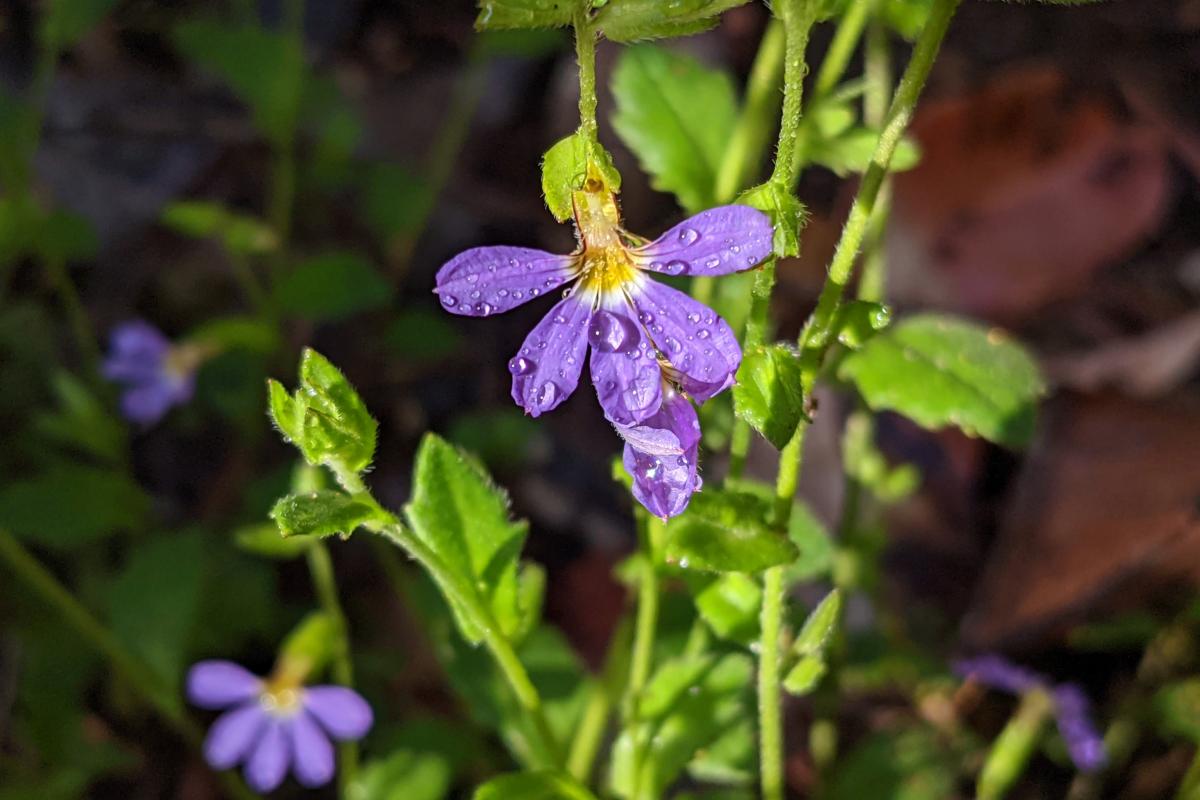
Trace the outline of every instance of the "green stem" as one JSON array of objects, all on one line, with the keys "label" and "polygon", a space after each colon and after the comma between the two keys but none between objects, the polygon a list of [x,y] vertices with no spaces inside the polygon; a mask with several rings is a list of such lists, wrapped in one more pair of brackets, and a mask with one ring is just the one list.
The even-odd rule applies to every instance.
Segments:
[{"label": "green stem", "polygon": [[[880,20],[874,18],[867,29],[864,70],[867,86],[864,101],[864,122],[873,129],[884,124],[892,93],[892,69],[886,29]],[[863,269],[858,288],[858,299],[881,303],[886,294],[886,263],[884,251],[884,241],[891,203],[891,178],[887,176],[881,188],[874,212],[869,221],[864,243]]]},{"label": "green stem", "polygon": [[[323,542],[317,541],[307,549],[307,558],[310,575],[322,609],[328,618],[334,622],[335,637],[332,670],[334,680],[340,685],[352,688],[354,684],[352,659],[347,621],[339,600],[335,574],[328,550]],[[346,741],[339,744],[340,767],[338,777],[340,795],[344,798],[348,796],[348,789],[356,781],[358,768],[358,747],[356,741]]]},{"label": "green stem", "polygon": [[608,646],[603,672],[599,679],[592,683],[589,700],[571,745],[567,762],[567,771],[584,785],[589,782],[608,724],[611,711],[620,695],[629,667],[629,652],[632,629],[626,617],[621,621]]},{"label": "green stem", "polygon": [[[271,282],[276,283],[280,279],[285,263],[287,248],[290,240],[297,182],[296,143],[300,99],[303,95],[304,68],[302,61],[298,68],[301,72],[297,77],[295,115],[272,143],[274,147],[274,161],[271,178],[267,215],[269,224],[275,232],[280,244],[269,260]],[[284,7],[283,31],[302,51],[304,42],[303,27],[305,0],[286,0]]]},{"label": "green stem", "polygon": [[593,142],[598,142],[598,127],[596,113],[598,103],[596,88],[595,55],[597,35],[585,8],[581,8],[574,20],[576,49],[579,71],[579,80],[580,94],[579,99],[580,133]]},{"label": "green stem", "polygon": [[1024,694],[1019,706],[990,749],[977,783],[977,800],[1001,800],[1026,769],[1053,709],[1052,700],[1045,691],[1035,690]]},{"label": "green stem", "polygon": [[1176,800],[1200,800],[1200,750],[1199,748],[1181,782],[1175,795]]},{"label": "green stem", "polygon": [[101,352],[92,325],[77,289],[64,262],[57,256],[43,256],[43,264],[48,280],[58,296],[70,325],[74,340],[87,369],[87,374],[94,379],[98,374]]},{"label": "green stem", "polygon": [[[132,653],[98,620],[6,529],[0,528],[0,557],[17,577],[48,605],[55,609],[67,625],[76,631],[80,638],[108,660],[113,670],[129,688],[154,708],[177,734],[194,749],[202,750],[203,732],[185,713],[181,704],[170,688],[165,685],[153,668]],[[221,779],[228,793],[241,800],[252,800],[256,796],[246,788],[235,772],[222,772]]]},{"label": "green stem", "polygon": [[834,337],[832,323],[850,277],[867,229],[867,223],[875,206],[895,149],[910,120],[959,0],[933,0],[928,20],[917,41],[890,108],[870,165],[862,180],[830,265],[827,278],[814,311],[801,336],[802,350],[806,351],[806,364],[810,377],[809,384],[815,380],[815,371]]},{"label": "green stem", "polygon": [[651,517],[645,526],[644,549],[645,562],[639,577],[636,620],[626,700],[632,703],[630,709],[636,717],[636,702],[648,679],[652,668],[653,652],[658,617],[660,588],[655,558],[655,541],[662,526],[662,521]]}]

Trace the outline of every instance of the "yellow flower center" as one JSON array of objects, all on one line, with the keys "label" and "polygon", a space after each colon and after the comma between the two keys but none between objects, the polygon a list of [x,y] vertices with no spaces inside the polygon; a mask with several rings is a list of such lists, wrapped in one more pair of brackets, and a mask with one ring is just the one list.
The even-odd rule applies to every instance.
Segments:
[{"label": "yellow flower center", "polygon": [[587,248],[582,255],[580,279],[580,289],[590,292],[608,293],[619,289],[627,283],[636,279],[637,269],[622,246],[618,245],[596,250]]},{"label": "yellow flower center", "polygon": [[636,279],[638,271],[625,247],[615,195],[599,186],[595,191],[579,191],[574,193],[574,207],[575,219],[582,245],[582,252],[579,257],[579,287],[586,292],[606,293],[618,290],[627,283]]},{"label": "yellow flower center", "polygon": [[269,713],[280,715],[287,715],[297,710],[301,703],[303,674],[284,668],[279,668],[263,682],[262,691],[259,697],[259,701],[262,708]]}]

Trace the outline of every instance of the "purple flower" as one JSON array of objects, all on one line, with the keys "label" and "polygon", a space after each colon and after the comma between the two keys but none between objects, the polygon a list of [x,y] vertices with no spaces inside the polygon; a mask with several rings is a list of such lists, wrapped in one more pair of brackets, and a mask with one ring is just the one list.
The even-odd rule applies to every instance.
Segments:
[{"label": "purple flower", "polygon": [[751,268],[772,254],[773,227],[767,215],[747,206],[729,205],[700,212],[648,244],[621,229],[615,197],[607,192],[575,192],[575,219],[581,245],[572,255],[559,255],[518,247],[481,247],[459,254],[438,270],[436,291],[445,310],[461,315],[482,316],[501,313],[570,283],[562,298],[528,335],[518,353],[509,362],[514,400],[534,417],[558,407],[576,388],[590,347],[590,373],[602,410],[626,441],[624,461],[635,480],[634,496],[654,514],[665,517],[681,513],[701,482],[697,474],[698,422],[688,397],[701,404],[732,385],[742,353],[732,329],[713,310],[677,290],[649,278],[648,271],[670,275],[717,276]]},{"label": "purple flower", "polygon": [[1072,682],[1055,685],[1045,676],[1014,664],[996,653],[955,661],[953,668],[957,674],[1011,694],[1020,694],[1035,690],[1048,692],[1053,700],[1057,725],[1072,760],[1081,772],[1091,772],[1103,767],[1108,759],[1102,737],[1091,719],[1088,699],[1080,687]]},{"label": "purple flower", "polygon": [[204,744],[205,758],[214,769],[229,769],[243,762],[246,781],[256,792],[267,793],[279,786],[290,769],[302,785],[313,788],[328,783],[334,775],[334,751],[330,740],[356,740],[364,736],[373,723],[373,713],[364,699],[351,689],[334,685],[305,687],[286,679],[263,680],[230,661],[214,660],[196,663],[188,673],[187,694],[192,703],[206,709],[229,709],[215,721]]},{"label": "purple flower", "polygon": [[121,399],[121,413],[129,421],[148,426],[160,420],[171,407],[189,401],[194,391],[195,371],[199,364],[199,354],[194,348],[174,346],[158,329],[141,320],[120,323],[111,334],[109,355],[101,368],[105,377],[126,387]]}]

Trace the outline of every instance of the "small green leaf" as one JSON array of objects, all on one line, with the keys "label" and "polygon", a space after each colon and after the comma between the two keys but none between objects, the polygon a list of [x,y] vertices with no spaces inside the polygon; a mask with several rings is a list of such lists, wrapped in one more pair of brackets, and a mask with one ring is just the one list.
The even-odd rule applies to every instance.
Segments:
[{"label": "small green leaf", "polygon": [[494,778],[478,788],[473,796],[474,800],[555,800],[596,800],[594,795],[568,775],[548,770],[530,772],[512,773]]},{"label": "small green leaf", "polygon": [[[850,173],[864,173],[871,164],[880,136],[878,131],[862,127],[855,127],[829,140],[816,142],[811,147],[810,158],[813,162],[824,166],[840,176]],[[903,138],[898,142],[887,169],[892,173],[906,171],[916,166],[920,159],[920,150],[911,138]]]},{"label": "small green leaf", "polygon": [[835,589],[829,592],[826,596],[808,616],[796,640],[793,649],[799,656],[819,656],[823,654],[830,638],[837,625],[841,607],[841,596],[839,590]]},{"label": "small green leaf", "polygon": [[597,16],[597,22],[607,39],[618,42],[646,41],[651,39],[690,35],[707,30],[716,25],[719,14],[726,10],[744,4],[748,0],[673,0],[669,3],[664,3],[660,0],[606,0]]},{"label": "small green leaf", "polygon": [[268,399],[270,416],[278,429],[288,442],[298,442],[302,438],[304,406],[297,398],[293,398],[279,382],[273,379],[268,379]]},{"label": "small green leaf", "polygon": [[546,570],[536,563],[528,562],[521,565],[518,577],[518,604],[520,616],[519,626],[512,633],[513,641],[521,641],[541,624],[546,584]]},{"label": "small green leaf", "polygon": [[714,667],[716,660],[711,654],[700,656],[686,656],[675,658],[660,665],[643,690],[638,705],[639,720],[647,721],[656,721],[671,711],[681,697],[702,679],[704,675]]},{"label": "small green leaf", "polygon": [[280,646],[279,659],[285,671],[297,675],[302,679],[310,675],[314,675],[332,660],[338,646],[338,623],[326,613],[317,611],[308,613],[291,631]]},{"label": "small green leaf", "polygon": [[475,23],[476,30],[489,30],[557,27],[570,25],[579,0],[479,0],[480,11]]},{"label": "small green leaf", "polygon": [[231,316],[207,321],[191,331],[185,339],[188,343],[219,352],[229,350],[242,350],[262,354],[272,354],[279,344],[279,334],[276,325],[255,317],[243,316]]},{"label": "small green leaf", "polygon": [[450,791],[453,775],[447,758],[436,752],[418,752],[405,748],[390,751],[386,756],[368,761],[362,768],[357,782],[348,794],[362,800],[443,800]]},{"label": "small green leaf", "polygon": [[738,370],[733,392],[735,413],[748,423],[778,449],[782,449],[791,439],[804,415],[801,368],[797,354],[786,345],[777,344],[768,346],[760,345],[746,353]]},{"label": "small green leaf", "polygon": [[33,477],[10,482],[0,490],[0,527],[7,528],[20,538],[46,546],[67,549],[85,544],[119,532],[139,528],[149,512],[149,500],[141,489],[121,471],[75,465],[54,467]]},{"label": "small green leaf", "polygon": [[784,688],[791,694],[799,696],[810,693],[816,686],[825,673],[827,668],[824,660],[821,656],[808,655],[801,658],[785,677],[783,683]]},{"label": "small green leaf", "polygon": [[805,207],[787,187],[771,181],[744,191],[737,199],[737,203],[753,207],[769,215],[774,225],[773,247],[776,257],[792,257],[800,255],[800,233],[807,221],[807,211]]},{"label": "small green leaf", "polygon": [[620,189],[621,178],[613,163],[611,156],[601,145],[578,133],[574,133],[556,142],[543,156],[542,167],[542,190],[548,207],[558,221],[566,221],[573,216],[573,192],[594,188],[587,185],[589,177],[613,193]]},{"label": "small green leaf", "polygon": [[[639,45],[625,50],[621,55],[612,79],[612,90],[618,107],[612,121],[619,136],[637,156],[642,167],[650,175],[655,189],[675,194],[681,206],[691,214],[715,204],[714,190],[717,172],[737,116],[737,108],[732,81],[726,73],[708,68],[691,58],[652,45]],[[613,2],[601,12],[601,16],[628,5]],[[647,5],[662,6],[656,1]]]},{"label": "small green leaf", "polygon": [[747,645],[757,636],[761,601],[761,589],[757,581],[743,573],[727,573],[719,576],[696,594],[695,601],[697,610],[701,617],[718,636]]},{"label": "small green leaf", "polygon": [[276,523],[263,523],[257,525],[245,526],[235,531],[233,537],[237,546],[244,551],[268,558],[277,559],[291,559],[304,555],[313,544],[314,540],[304,537],[285,538]]},{"label": "small green leaf", "polygon": [[301,494],[290,495],[279,500],[271,510],[270,516],[278,525],[280,535],[284,537],[299,536],[312,536],[323,537],[338,534],[348,536],[355,528],[372,520],[374,516],[373,510],[366,504],[356,501],[339,491],[325,490]]},{"label": "small green leaf", "polygon": [[126,428],[109,410],[108,406],[93,394],[83,381],[64,371],[57,371],[51,377],[51,388],[57,402],[55,409],[38,412],[33,420],[34,427],[40,435],[63,446],[75,449],[111,464],[121,463],[126,445]]},{"label": "small green leaf", "polygon": [[393,289],[369,262],[351,253],[332,252],[302,261],[282,279],[276,290],[276,299],[281,310],[312,321],[321,322],[339,321],[363,312],[388,306],[393,294]]},{"label": "small green leaf", "polygon": [[451,600],[458,594],[476,595],[489,609],[495,621],[506,634],[512,635],[522,627],[523,621],[518,587],[517,562],[526,533],[526,525],[509,521],[507,495],[493,484],[480,467],[461,452],[434,434],[427,434],[421,443],[416,460],[413,497],[405,510],[414,532],[444,563],[447,575],[435,579],[453,581],[453,586],[442,586],[464,638],[477,643],[481,638],[480,626],[493,622],[476,618]]},{"label": "small green leaf", "polygon": [[866,412],[856,411],[849,416],[844,430],[842,446],[844,468],[847,475],[871,490],[881,501],[894,502],[911,494],[920,484],[920,473],[913,465],[905,463],[892,468],[874,443],[874,418]]},{"label": "small green leaf", "polygon": [[927,314],[909,318],[867,342],[861,349],[850,353],[840,364],[838,376],[854,383],[872,410],[895,410],[931,430],[954,424],[965,432],[1017,449],[1027,445],[1034,431],[1036,403],[1045,388],[1033,358],[1001,332],[948,316]]},{"label": "small green leaf", "polygon": [[884,305],[868,301],[854,300],[845,304],[839,309],[834,325],[840,343],[852,349],[858,349],[870,339],[888,326],[891,320],[891,309]]},{"label": "small green leaf", "polygon": [[786,538],[772,530],[767,522],[770,504],[751,494],[728,491],[705,491],[694,496],[686,512],[670,521],[667,527],[666,558],[684,568],[721,572],[757,572],[770,567],[791,562],[798,555],[795,546]]},{"label": "small green leaf", "polygon": [[297,440],[309,463],[343,467],[356,472],[364,470],[373,457],[378,426],[356,392],[340,371],[316,351],[307,347],[302,355],[300,370],[300,388],[293,397],[303,408],[301,435]]},{"label": "small green leaf", "polygon": [[256,218],[234,212],[215,202],[195,200],[174,202],[165,209],[161,218],[163,224],[181,234],[195,238],[213,238],[221,241],[230,252],[237,254],[259,254],[274,251],[278,246],[278,238],[273,230],[264,222]]}]

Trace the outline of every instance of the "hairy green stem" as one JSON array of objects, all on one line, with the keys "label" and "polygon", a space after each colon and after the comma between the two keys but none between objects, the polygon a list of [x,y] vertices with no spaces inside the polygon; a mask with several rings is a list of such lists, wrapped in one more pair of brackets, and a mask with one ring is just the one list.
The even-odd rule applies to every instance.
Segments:
[{"label": "hairy green stem", "polygon": [[[877,129],[884,124],[893,89],[890,51],[885,27],[879,19],[873,19],[867,29],[864,68],[866,87],[863,116],[867,125]],[[857,294],[859,299],[872,302],[882,302],[886,292],[886,267],[884,251],[884,241],[891,203],[891,176],[885,178],[865,235],[863,266]],[[877,6],[882,4],[876,0]]]},{"label": "hairy green stem", "polygon": [[[333,621],[335,636],[332,670],[333,677],[338,684],[352,688],[354,684],[353,666],[347,620],[339,600],[335,574],[328,550],[323,542],[315,541],[307,550],[307,559],[310,575],[322,609],[328,618]],[[348,796],[349,787],[353,785],[357,778],[359,755],[357,741],[344,741],[338,745],[340,764],[338,775],[339,791],[343,799]]]},{"label": "hairy green stem", "polygon": [[[0,527],[0,557],[14,574],[48,605],[57,611],[67,625],[76,631],[80,638],[105,658],[124,683],[158,713],[181,738],[197,751],[202,750],[203,732],[186,714],[178,698],[163,682],[156,671],[128,649],[86,608],[6,529]],[[221,773],[221,779],[228,793],[240,800],[252,800],[256,796],[248,790],[236,773],[227,771]]]},{"label": "hairy green stem", "polygon": [[576,50],[579,72],[579,83],[580,93],[579,100],[580,132],[587,138],[594,142],[598,141],[598,127],[596,115],[597,105],[595,58],[597,35],[586,10],[581,9],[577,14],[574,22]]}]

